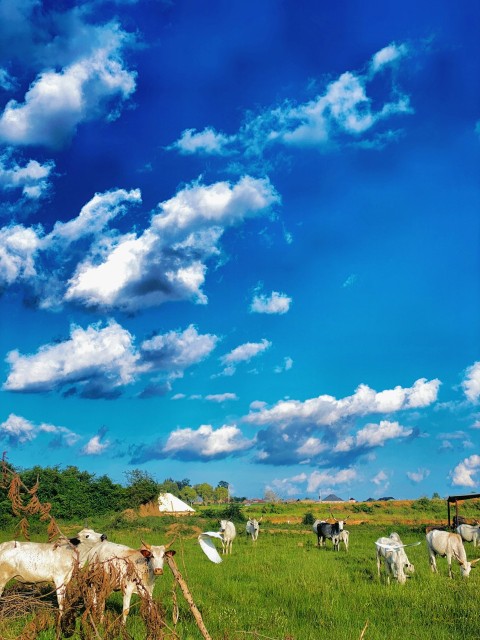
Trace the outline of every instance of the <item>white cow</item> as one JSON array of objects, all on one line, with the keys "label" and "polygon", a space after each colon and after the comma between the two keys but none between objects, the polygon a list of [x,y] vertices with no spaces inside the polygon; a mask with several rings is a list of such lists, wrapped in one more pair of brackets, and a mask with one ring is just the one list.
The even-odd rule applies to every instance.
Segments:
[{"label": "white cow", "polygon": [[101,567],[107,573],[112,591],[123,591],[123,614],[122,618],[124,625],[128,614],[132,595],[137,594],[152,598],[156,575],[163,575],[164,558],[166,554],[175,555],[175,550],[166,551],[166,546],[155,546],[142,543],[142,548],[138,550],[133,549],[127,546],[106,541],[95,547],[88,555],[88,562],[93,572]]},{"label": "white cow", "polygon": [[475,526],[466,524],[462,524],[456,527],[456,532],[461,536],[463,541],[468,542],[473,542],[473,546],[476,547],[480,539],[480,526],[478,525]]},{"label": "white cow", "polygon": [[226,520],[220,520],[220,532],[223,536],[222,545],[222,553],[227,554],[232,552],[232,545],[233,541],[236,536],[236,529],[234,523],[230,521]]},{"label": "white cow", "polygon": [[404,550],[402,541],[397,533],[393,533],[388,537],[381,537],[375,542],[376,546],[377,568],[378,575],[380,578],[380,570],[383,559],[387,579],[387,583],[390,583],[390,576],[393,576],[400,584],[404,584],[407,578],[406,571],[410,573],[414,573],[414,566],[410,563]]},{"label": "white cow", "polygon": [[339,534],[335,534],[332,536],[332,540],[333,546],[335,550],[339,550],[340,544],[340,542],[343,542],[346,551],[348,552],[349,540],[349,531],[347,530],[343,530],[338,533]]},{"label": "white cow", "polygon": [[7,582],[13,578],[24,583],[54,582],[60,614],[62,614],[66,587],[72,576],[75,566],[84,566],[89,552],[107,537],[90,529],[82,529],[75,538],[61,540],[55,543],[45,543],[14,541],[10,541],[0,544],[0,596]]},{"label": "white cow", "polygon": [[258,539],[259,531],[259,526],[260,522],[255,519],[249,519],[246,524],[246,532],[247,536],[251,535],[253,541],[256,541]]},{"label": "white cow", "polygon": [[473,563],[467,561],[466,553],[463,544],[461,536],[457,533],[452,533],[447,531],[437,530],[432,530],[426,534],[426,538],[428,546],[430,564],[433,572],[437,572],[436,559],[437,554],[447,558],[449,577],[453,578],[451,567],[452,557],[459,563],[462,576],[467,577],[469,576]]}]

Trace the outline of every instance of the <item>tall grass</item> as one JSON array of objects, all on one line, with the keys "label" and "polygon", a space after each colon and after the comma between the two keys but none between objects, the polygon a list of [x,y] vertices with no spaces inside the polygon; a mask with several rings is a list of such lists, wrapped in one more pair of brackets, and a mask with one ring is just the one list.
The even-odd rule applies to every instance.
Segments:
[{"label": "tall grass", "polygon": [[[477,604],[480,585],[480,569],[473,570],[468,579],[461,578],[458,565],[454,566],[454,580],[448,579],[446,560],[438,559],[439,575],[430,572],[423,528],[411,511],[403,519],[399,513],[391,514],[393,522],[387,525],[370,523],[348,526],[350,533],[350,550],[334,552],[329,541],[326,548],[316,548],[316,538],[310,528],[300,524],[262,522],[260,537],[255,544],[244,533],[244,525],[239,525],[232,552],[219,566],[209,562],[197,543],[198,530],[217,528],[214,521],[195,517],[182,520],[158,518],[146,518],[134,521],[117,517],[88,524],[97,530],[106,532],[110,540],[138,547],[142,538],[153,544],[162,544],[176,530],[180,533],[175,543],[177,565],[185,578],[213,640],[285,639],[314,640],[326,636],[340,640],[357,640],[368,621],[363,640],[445,640],[469,638],[480,630],[480,609]],[[374,540],[394,530],[399,532],[404,543],[421,541],[421,545],[405,550],[417,570],[404,586],[396,583],[387,586],[383,577],[377,578]],[[165,574],[157,579],[154,595],[163,604],[167,624],[173,627],[172,591],[174,584],[173,576],[166,567]],[[180,640],[201,640],[201,635],[179,590],[177,596],[181,613],[176,628]],[[134,605],[128,618],[127,629],[134,640],[145,640],[145,630],[137,609]],[[121,595],[116,593],[108,601],[107,610],[121,614]],[[467,543],[466,550],[470,559],[480,556],[480,550]],[[0,630],[1,639],[15,638],[18,622],[9,637],[7,626]],[[54,640],[54,629],[38,634],[38,640]],[[423,514],[424,519],[431,521],[431,514]],[[291,520],[297,515],[287,514]]]}]

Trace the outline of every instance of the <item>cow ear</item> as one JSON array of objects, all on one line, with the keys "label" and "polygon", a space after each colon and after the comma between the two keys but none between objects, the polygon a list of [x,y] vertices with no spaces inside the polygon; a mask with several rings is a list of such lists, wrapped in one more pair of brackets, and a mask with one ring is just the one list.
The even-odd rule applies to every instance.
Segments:
[{"label": "cow ear", "polygon": [[176,553],[176,551],[174,550],[170,550],[166,551],[165,555],[168,556],[173,557]]},{"label": "cow ear", "polygon": [[81,541],[80,542],[79,538],[70,538],[69,541],[73,546],[77,546],[79,545]]},{"label": "cow ear", "polygon": [[149,549],[143,548],[139,550],[141,551],[140,552],[145,558],[149,558],[153,556],[152,552]]}]

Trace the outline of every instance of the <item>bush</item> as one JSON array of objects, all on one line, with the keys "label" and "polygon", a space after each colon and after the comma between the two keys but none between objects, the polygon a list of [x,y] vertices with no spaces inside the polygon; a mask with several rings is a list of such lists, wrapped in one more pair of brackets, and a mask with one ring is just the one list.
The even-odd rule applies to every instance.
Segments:
[{"label": "bush", "polygon": [[305,513],[303,518],[302,520],[302,524],[307,525],[313,525],[316,519],[314,515],[311,511]]}]

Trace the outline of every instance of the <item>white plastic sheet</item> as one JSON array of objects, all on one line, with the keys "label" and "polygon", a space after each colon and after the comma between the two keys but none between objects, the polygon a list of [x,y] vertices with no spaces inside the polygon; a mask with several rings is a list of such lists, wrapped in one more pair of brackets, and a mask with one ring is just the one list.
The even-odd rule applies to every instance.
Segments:
[{"label": "white plastic sheet", "polygon": [[211,538],[217,538],[223,540],[222,534],[218,532],[204,532],[198,536],[198,540],[201,547],[203,551],[211,561],[218,564],[222,562],[222,559],[219,554],[216,548],[214,543]]}]

